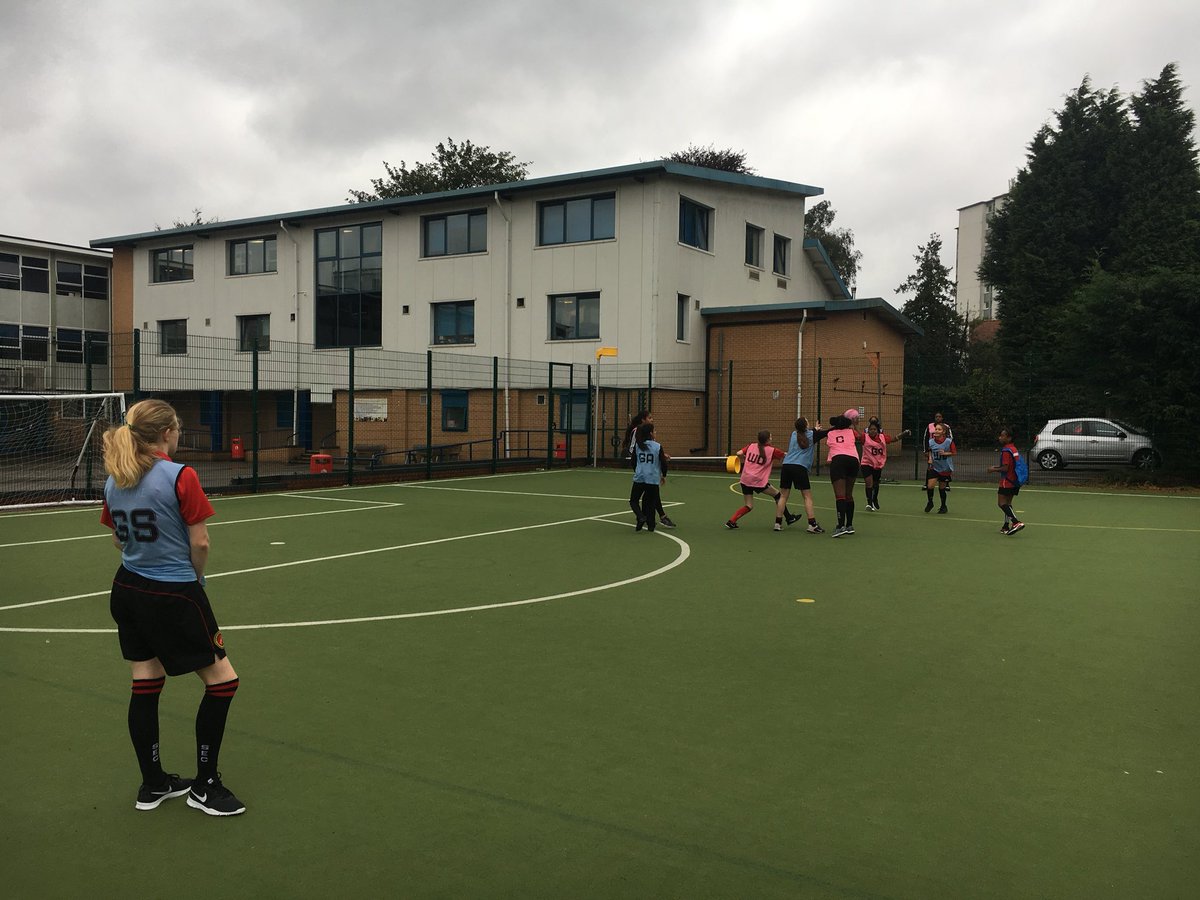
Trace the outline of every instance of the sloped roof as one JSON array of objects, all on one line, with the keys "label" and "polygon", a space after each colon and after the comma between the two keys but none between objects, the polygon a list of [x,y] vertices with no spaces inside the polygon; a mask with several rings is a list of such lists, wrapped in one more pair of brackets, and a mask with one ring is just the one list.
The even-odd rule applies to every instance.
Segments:
[{"label": "sloped roof", "polygon": [[349,212],[359,213],[375,211],[399,214],[404,208],[489,197],[497,193],[508,196],[520,193],[590,183],[643,178],[650,175],[667,175],[707,182],[740,186],[751,189],[806,198],[823,194],[823,188],[757,176],[692,166],[667,160],[648,162],[461,189],[296,211],[275,213],[268,215],[95,239],[89,243],[93,247],[133,246],[140,242],[186,235],[206,236],[216,232],[287,222],[344,217]]},{"label": "sloped roof", "polygon": [[816,318],[825,318],[830,314],[860,311],[874,311],[888,324],[904,335],[923,336],[923,329],[882,298],[865,298],[849,300],[820,300],[758,305],[744,305],[702,308],[701,315],[706,318],[716,316],[740,316],[746,319],[761,318],[788,312],[801,313],[806,310],[820,314]]}]

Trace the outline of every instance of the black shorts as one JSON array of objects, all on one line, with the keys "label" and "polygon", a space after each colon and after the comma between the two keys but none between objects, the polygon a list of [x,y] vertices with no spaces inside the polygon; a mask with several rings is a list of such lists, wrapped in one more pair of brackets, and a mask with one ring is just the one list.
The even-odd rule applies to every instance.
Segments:
[{"label": "black shorts", "polygon": [[744,483],[739,483],[744,496],[748,496],[764,492],[772,489],[769,482],[765,485],[758,487],[750,486]]},{"label": "black shorts", "polygon": [[936,480],[944,484],[948,484],[952,479],[952,472],[941,472],[935,471],[932,467],[928,467],[926,475],[926,481],[932,480]]},{"label": "black shorts", "polygon": [[801,490],[811,490],[811,486],[808,467],[798,464],[784,464],[781,469],[780,487],[784,490],[789,490],[795,488]]},{"label": "black shorts", "polygon": [[131,661],[144,661],[157,657],[169,675],[185,674],[208,666],[227,656],[222,637],[204,589],[198,582],[163,582],[145,578],[121,566],[114,577],[110,601],[110,612],[118,627],[118,635],[123,657]]},{"label": "black shorts", "polygon": [[829,463],[829,475],[831,480],[852,479],[857,477],[860,464],[858,457],[843,454],[834,456]]},{"label": "black shorts", "polygon": [[1011,498],[1015,496],[1019,493],[1020,487],[1018,486],[1009,487],[1005,486],[1000,486],[998,489],[998,494],[1006,496]]},{"label": "black shorts", "polygon": [[881,474],[882,469],[864,465],[861,466],[861,474],[864,479],[869,478],[878,480]]}]

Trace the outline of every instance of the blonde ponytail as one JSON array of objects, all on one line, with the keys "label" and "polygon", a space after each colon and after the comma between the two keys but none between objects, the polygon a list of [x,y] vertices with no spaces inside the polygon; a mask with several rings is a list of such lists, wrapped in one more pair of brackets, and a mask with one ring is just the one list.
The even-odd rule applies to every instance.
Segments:
[{"label": "blonde ponytail", "polygon": [[161,400],[144,400],[135,404],[127,411],[125,424],[109,429],[103,436],[105,469],[113,478],[119,488],[130,488],[136,486],[157,460],[157,446],[164,431],[178,425],[178,418],[173,407]]}]

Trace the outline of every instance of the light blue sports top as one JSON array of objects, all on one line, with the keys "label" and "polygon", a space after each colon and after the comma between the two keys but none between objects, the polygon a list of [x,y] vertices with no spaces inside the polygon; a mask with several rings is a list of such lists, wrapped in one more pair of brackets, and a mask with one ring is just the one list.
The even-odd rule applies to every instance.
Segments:
[{"label": "light blue sports top", "polygon": [[802,450],[799,445],[797,432],[793,431],[790,438],[787,452],[783,460],[783,465],[801,465],[811,470],[813,463],[815,448],[812,428],[805,431],[809,446]]},{"label": "light blue sports top", "polygon": [[929,442],[929,447],[932,455],[931,468],[936,472],[953,472],[954,468],[953,457],[947,456],[941,456],[940,453],[949,450],[953,445],[953,440],[947,436],[946,440],[940,443],[931,438]]},{"label": "light blue sports top", "polygon": [[118,488],[110,475],[104,489],[105,501],[115,526],[115,532],[122,545],[122,560],[124,567],[146,578],[167,582],[192,582],[198,580],[191,559],[191,547],[188,528],[180,511],[180,504],[176,491],[176,480],[185,465],[160,458],[132,489]]},{"label": "light blue sports top", "polygon": [[633,483],[652,484],[660,484],[662,475],[661,468],[661,444],[654,440],[650,440],[645,443],[645,448],[635,444],[633,448],[633,452],[636,462]]}]

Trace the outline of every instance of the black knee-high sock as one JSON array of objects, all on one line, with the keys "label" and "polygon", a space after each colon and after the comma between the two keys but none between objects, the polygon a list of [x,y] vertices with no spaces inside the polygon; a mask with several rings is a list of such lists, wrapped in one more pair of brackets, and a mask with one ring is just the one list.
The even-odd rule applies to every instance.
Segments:
[{"label": "black knee-high sock", "polygon": [[158,787],[165,778],[159,755],[159,719],[158,715],[160,695],[165,682],[165,677],[149,679],[133,679],[128,715],[128,729],[142,775],[143,783]]},{"label": "black knee-high sock", "polygon": [[837,519],[838,527],[841,527],[845,525],[846,512],[846,501],[842,498],[837,498],[836,503]]},{"label": "black knee-high sock", "polygon": [[932,488],[927,488],[927,498],[931,503],[933,499],[934,489]]},{"label": "black knee-high sock", "polygon": [[846,513],[845,514],[847,526],[852,526],[853,524],[855,505],[853,498],[848,498],[845,502]]},{"label": "black knee-high sock", "polygon": [[943,488],[939,488],[939,494],[941,505],[942,507],[946,507],[947,495],[947,491]]},{"label": "black knee-high sock", "polygon": [[230,705],[239,685],[239,680],[235,678],[229,681],[207,686],[197,714],[195,727],[197,747],[197,780],[202,783],[216,777],[219,752],[222,741]]},{"label": "black knee-high sock", "polygon": [[1000,507],[1004,513],[1006,523],[1012,521],[1016,521],[1017,519],[1010,503]]},{"label": "black knee-high sock", "polygon": [[629,502],[630,509],[635,513],[635,517],[639,520],[643,518],[640,506],[639,507],[638,503],[631,499]]}]

